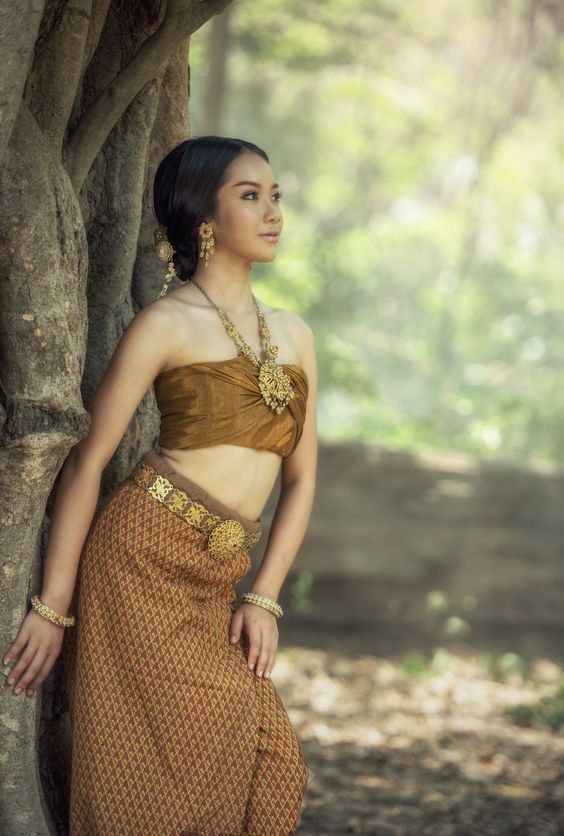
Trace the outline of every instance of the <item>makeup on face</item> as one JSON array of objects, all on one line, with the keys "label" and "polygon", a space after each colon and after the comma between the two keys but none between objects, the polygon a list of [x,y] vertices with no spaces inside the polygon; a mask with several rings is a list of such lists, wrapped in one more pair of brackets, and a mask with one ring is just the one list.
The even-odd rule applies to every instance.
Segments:
[{"label": "makeup on face", "polygon": [[[256,159],[248,158],[236,160],[233,181],[225,186],[236,201],[228,200],[229,211],[225,219],[227,227],[232,225],[237,236],[242,235],[246,238],[250,232],[255,237],[261,238],[268,246],[271,253],[269,259],[273,257],[272,251],[279,242],[283,226],[283,217],[280,202],[282,195],[279,184],[273,181],[273,174],[269,167]],[[264,256],[259,256],[259,260],[266,256],[266,250]]]}]

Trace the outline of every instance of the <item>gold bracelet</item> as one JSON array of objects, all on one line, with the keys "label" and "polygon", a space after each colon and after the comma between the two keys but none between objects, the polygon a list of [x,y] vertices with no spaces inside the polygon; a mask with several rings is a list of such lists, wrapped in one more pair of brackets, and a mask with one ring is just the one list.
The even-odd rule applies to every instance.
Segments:
[{"label": "gold bracelet", "polygon": [[241,601],[244,603],[252,603],[263,607],[273,614],[278,618],[283,615],[283,610],[279,604],[266,596],[252,592],[246,592],[241,597]]},{"label": "gold bracelet", "polygon": [[39,596],[36,595],[31,598],[32,607],[42,616],[46,619],[62,627],[69,627],[75,624],[75,616],[65,616],[61,615],[40,600]]}]

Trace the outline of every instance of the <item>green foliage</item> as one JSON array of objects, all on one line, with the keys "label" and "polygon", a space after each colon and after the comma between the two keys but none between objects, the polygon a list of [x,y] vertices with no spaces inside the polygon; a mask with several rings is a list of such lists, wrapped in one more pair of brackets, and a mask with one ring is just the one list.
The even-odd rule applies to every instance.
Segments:
[{"label": "green foliage", "polygon": [[405,654],[401,660],[399,667],[406,679],[411,680],[429,680],[435,676],[439,676],[452,670],[456,665],[456,657],[445,648],[438,646],[433,649],[429,658],[417,651]]},{"label": "green foliage", "polygon": [[313,603],[311,599],[311,594],[314,581],[314,574],[309,570],[301,570],[296,579],[292,584],[290,588],[291,598],[291,608],[303,612],[311,612],[313,609]]},{"label": "green foliage", "polygon": [[487,676],[493,680],[500,682],[505,682],[515,676],[521,681],[530,680],[531,676],[531,659],[522,656],[514,652],[508,651],[500,654],[489,652],[482,653],[480,657],[480,664],[483,671]]},{"label": "green foliage", "polygon": [[429,675],[429,663],[425,657],[420,653],[416,652],[412,652],[407,654],[400,660],[399,667],[406,679],[411,680],[416,680]]},{"label": "green foliage", "polygon": [[[485,457],[564,459],[563,312],[561,269],[564,252],[564,123],[560,102],[564,56],[564,17],[552,3],[507,1],[497,4],[476,0],[465,3],[368,0],[290,0],[267,8],[256,0],[246,0],[233,7],[224,134],[249,138],[266,148],[283,193],[285,227],[276,262],[252,267],[258,295],[268,302],[298,311],[316,332],[320,373],[319,428],[325,438],[357,438],[396,448],[457,449]],[[192,37],[192,121],[196,136],[202,107],[206,27]]]},{"label": "green foliage", "polygon": [[550,729],[557,732],[564,727],[564,685],[560,685],[558,689],[554,694],[542,697],[535,704],[520,704],[505,708],[504,713],[518,725],[540,729]]}]

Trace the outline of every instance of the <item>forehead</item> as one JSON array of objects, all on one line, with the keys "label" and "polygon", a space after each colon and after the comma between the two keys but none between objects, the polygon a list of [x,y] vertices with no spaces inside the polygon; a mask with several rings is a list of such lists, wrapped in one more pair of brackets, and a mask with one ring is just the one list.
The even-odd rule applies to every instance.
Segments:
[{"label": "forehead", "polygon": [[229,187],[241,180],[250,180],[262,183],[267,189],[273,184],[274,178],[271,166],[263,158],[256,154],[246,152],[239,155],[229,166],[226,172],[226,180],[225,185]]}]

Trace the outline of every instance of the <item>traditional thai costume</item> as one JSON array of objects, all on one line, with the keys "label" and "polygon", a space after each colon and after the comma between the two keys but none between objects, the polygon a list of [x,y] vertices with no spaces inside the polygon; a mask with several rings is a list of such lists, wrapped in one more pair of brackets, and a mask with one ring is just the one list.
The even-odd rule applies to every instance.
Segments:
[{"label": "traditional thai costume", "polygon": [[[247,666],[248,640],[244,633],[235,645],[229,642],[229,626],[237,604],[234,586],[252,569],[250,550],[261,535],[261,519],[251,521],[206,492],[201,486],[171,469],[156,449],[143,454],[129,475],[95,515],[81,556],[73,606],[77,624],[64,635],[73,737],[70,808],[70,836],[285,836],[296,833],[309,772],[301,745],[272,680],[258,676]],[[257,369],[244,355],[223,361],[191,364],[162,372],[153,383],[161,419],[159,444],[166,449],[206,447],[221,443],[268,449],[287,457],[300,440],[305,417],[308,383],[304,370],[295,365],[282,365],[293,385],[294,395],[279,415],[267,406],[261,394]]]}]

